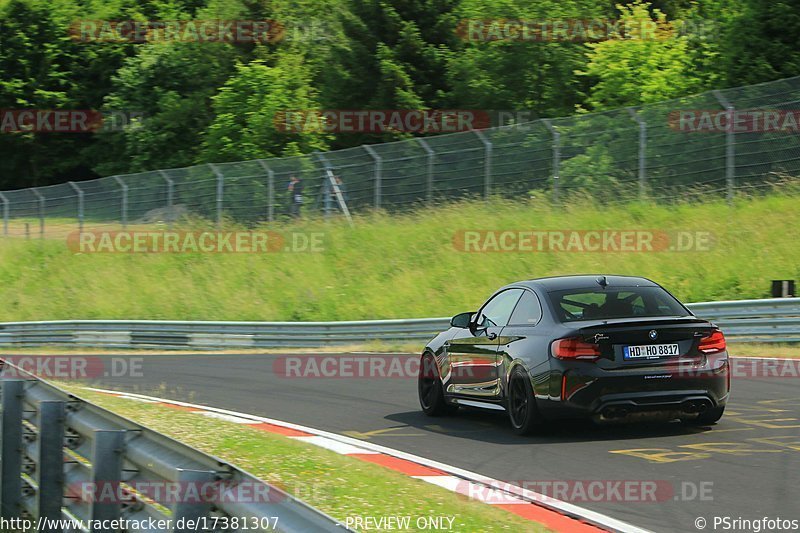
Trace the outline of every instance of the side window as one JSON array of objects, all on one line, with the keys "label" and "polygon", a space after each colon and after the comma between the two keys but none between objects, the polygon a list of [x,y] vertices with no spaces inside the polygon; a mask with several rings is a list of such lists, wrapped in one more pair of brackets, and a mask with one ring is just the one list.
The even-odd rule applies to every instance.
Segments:
[{"label": "side window", "polygon": [[510,318],[509,324],[514,325],[534,325],[538,323],[542,316],[542,309],[537,296],[529,291],[524,291]]},{"label": "side window", "polygon": [[477,321],[477,326],[482,328],[491,327],[501,327],[507,324],[513,310],[523,291],[522,289],[509,289],[498,294],[483,306]]}]

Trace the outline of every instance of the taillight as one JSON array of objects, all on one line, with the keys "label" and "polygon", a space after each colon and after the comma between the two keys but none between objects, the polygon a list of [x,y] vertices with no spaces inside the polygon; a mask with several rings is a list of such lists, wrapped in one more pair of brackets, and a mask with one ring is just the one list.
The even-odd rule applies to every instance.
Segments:
[{"label": "taillight", "polygon": [[712,354],[721,352],[726,349],[726,342],[723,334],[721,331],[717,330],[710,335],[701,339],[699,346],[698,345],[699,350],[705,354]]},{"label": "taillight", "polygon": [[601,354],[599,345],[582,341],[580,337],[573,337],[571,338],[560,339],[553,342],[551,350],[553,356],[560,359],[575,360],[595,360],[599,358]]}]

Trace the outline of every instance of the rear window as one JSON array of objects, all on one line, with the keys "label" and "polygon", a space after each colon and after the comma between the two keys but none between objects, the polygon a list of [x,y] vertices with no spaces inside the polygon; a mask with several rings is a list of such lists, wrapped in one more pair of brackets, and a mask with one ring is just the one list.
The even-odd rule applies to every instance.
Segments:
[{"label": "rear window", "polygon": [[677,300],[660,287],[626,287],[598,288],[573,289],[549,292],[549,296],[558,319],[562,322],[568,322],[582,320],[599,320],[623,318],[673,316],[685,316],[689,314]]}]

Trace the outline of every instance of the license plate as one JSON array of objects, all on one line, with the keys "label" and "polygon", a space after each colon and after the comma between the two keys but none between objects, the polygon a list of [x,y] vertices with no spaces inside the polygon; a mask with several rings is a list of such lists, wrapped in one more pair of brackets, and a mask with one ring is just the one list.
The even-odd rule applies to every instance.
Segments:
[{"label": "license plate", "polygon": [[632,359],[647,358],[645,359],[655,358],[678,355],[679,353],[679,344],[657,344],[653,345],[624,346],[624,360]]}]

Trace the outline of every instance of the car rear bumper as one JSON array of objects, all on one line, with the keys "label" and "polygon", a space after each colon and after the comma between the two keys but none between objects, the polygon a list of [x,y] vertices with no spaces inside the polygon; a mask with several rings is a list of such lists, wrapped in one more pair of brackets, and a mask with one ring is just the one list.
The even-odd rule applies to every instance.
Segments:
[{"label": "car rear bumper", "polygon": [[612,420],[637,415],[667,413],[677,415],[684,415],[697,414],[712,408],[724,405],[727,398],[715,399],[705,390],[690,391],[684,390],[682,391],[667,391],[662,393],[609,395],[597,399],[589,410],[591,414],[602,420]]},{"label": "car rear bumper", "polygon": [[550,401],[545,403],[550,405],[544,410],[555,416],[586,416],[609,420],[631,416],[661,413],[677,416],[690,415],[725,405],[729,395],[728,364],[705,365],[688,373],[665,368],[634,369],[610,372],[593,367],[588,364],[561,368],[552,374]]}]

